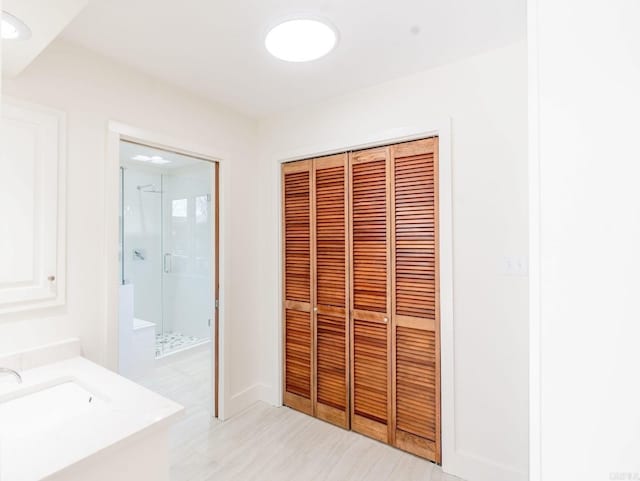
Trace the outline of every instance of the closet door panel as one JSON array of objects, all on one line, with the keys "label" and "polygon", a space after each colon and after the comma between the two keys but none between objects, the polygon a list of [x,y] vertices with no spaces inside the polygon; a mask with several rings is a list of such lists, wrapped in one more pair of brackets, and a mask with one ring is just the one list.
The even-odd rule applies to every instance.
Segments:
[{"label": "closet door panel", "polygon": [[313,242],[312,219],[312,165],[310,161],[301,161],[282,165],[283,243],[283,310],[284,330],[283,334],[284,346],[284,404],[308,414],[313,414],[314,387],[313,382],[313,317],[311,307],[313,303],[312,246]]},{"label": "closet door panel", "polygon": [[390,151],[386,147],[352,153],[350,158],[351,184],[351,301],[352,321],[351,325],[352,419],[352,429],[385,442],[389,441],[391,399],[390,368],[391,341],[389,323],[391,309],[390,296],[390,237],[389,233],[390,213],[389,165]]},{"label": "closet door panel", "polygon": [[374,321],[370,318],[366,319],[353,318],[353,341],[354,345],[353,354],[353,414],[352,424],[353,430],[367,435],[384,442],[388,441],[389,388],[388,390],[389,368],[388,325],[382,321]]},{"label": "closet door panel", "polygon": [[392,196],[393,226],[392,275],[393,307],[392,337],[393,341],[393,409],[394,427],[392,441],[396,446],[436,462],[440,462],[440,439],[439,416],[440,408],[438,271],[437,190],[437,138],[433,138],[392,146],[393,191]]},{"label": "closet door panel", "polygon": [[315,199],[315,274],[316,296],[315,316],[316,374],[316,417],[345,428],[349,428],[349,399],[348,388],[349,380],[348,359],[349,353],[348,298],[347,181],[347,154],[337,155],[314,159]]},{"label": "closet door panel", "polygon": [[347,338],[348,332],[344,311],[336,315],[331,315],[318,312],[316,321],[317,329],[317,385],[316,414],[319,418],[345,428],[349,428],[348,403],[348,359],[345,352],[348,348]]},{"label": "closet door panel", "polygon": [[284,403],[294,408],[308,411],[308,402],[311,398],[311,388],[312,384],[311,373],[312,342],[310,313],[291,309],[285,309],[285,329],[286,387],[285,394],[289,401]]},{"label": "closet door panel", "polygon": [[437,406],[436,396],[437,390],[436,367],[436,345],[435,332],[427,329],[419,329],[397,325],[395,329],[396,348],[395,353],[395,415],[396,419],[395,440],[395,445],[401,448],[434,461],[438,461],[436,456]]}]

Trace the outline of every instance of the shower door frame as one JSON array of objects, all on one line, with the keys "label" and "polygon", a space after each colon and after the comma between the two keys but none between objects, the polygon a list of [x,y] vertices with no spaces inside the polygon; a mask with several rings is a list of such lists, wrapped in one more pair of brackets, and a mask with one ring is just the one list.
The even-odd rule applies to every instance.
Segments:
[{"label": "shower door frame", "polygon": [[121,141],[131,142],[184,155],[213,164],[214,170],[214,219],[212,243],[212,255],[214,259],[213,286],[213,311],[214,322],[212,329],[213,356],[211,360],[213,381],[211,414],[216,418],[225,419],[224,358],[224,304],[220,291],[220,285],[224,285],[224,247],[221,243],[222,236],[220,235],[222,210],[221,205],[224,201],[224,194],[221,190],[220,173],[227,175],[227,169],[221,169],[221,165],[229,156],[214,154],[215,148],[178,139],[166,135],[114,121],[110,121],[108,125],[105,170],[105,234],[107,283],[106,284],[106,337],[104,349],[106,366],[118,373],[118,330],[119,274],[119,266],[117,262],[119,245],[119,195],[120,161],[119,149]]}]

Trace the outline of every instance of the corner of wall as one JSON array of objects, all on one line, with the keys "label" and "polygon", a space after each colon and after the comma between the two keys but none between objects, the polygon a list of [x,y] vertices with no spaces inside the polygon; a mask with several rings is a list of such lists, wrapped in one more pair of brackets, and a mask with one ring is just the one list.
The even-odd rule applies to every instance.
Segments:
[{"label": "corner of wall", "polygon": [[457,476],[467,481],[528,481],[528,473],[525,471],[521,471],[509,466],[503,465],[489,459],[461,450],[455,450],[455,452],[449,455],[448,459],[443,456],[443,470],[447,473]]},{"label": "corner of wall", "polygon": [[221,420],[225,421],[244,411],[252,405],[259,401],[268,402],[270,389],[269,386],[262,383],[255,383],[247,388],[230,396],[227,402],[225,411],[221,417]]}]

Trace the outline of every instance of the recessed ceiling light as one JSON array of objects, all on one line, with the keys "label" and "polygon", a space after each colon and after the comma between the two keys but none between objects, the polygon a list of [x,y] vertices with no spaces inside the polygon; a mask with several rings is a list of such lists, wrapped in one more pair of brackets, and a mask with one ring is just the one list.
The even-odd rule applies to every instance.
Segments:
[{"label": "recessed ceiling light", "polygon": [[337,42],[337,34],[335,30],[321,21],[309,19],[295,19],[281,23],[269,31],[265,40],[266,49],[273,55],[279,59],[291,62],[304,62],[317,59],[329,53],[335,46]]},{"label": "recessed ceiling light", "polygon": [[150,156],[138,154],[134,156],[130,159],[143,162],[149,162],[153,164],[158,164],[158,165],[171,163],[171,161],[163,158],[163,157],[156,155]]},{"label": "recessed ceiling light", "polygon": [[2,14],[0,18],[0,37],[4,40],[24,40],[31,37],[31,31],[26,24],[16,17],[2,10]]}]

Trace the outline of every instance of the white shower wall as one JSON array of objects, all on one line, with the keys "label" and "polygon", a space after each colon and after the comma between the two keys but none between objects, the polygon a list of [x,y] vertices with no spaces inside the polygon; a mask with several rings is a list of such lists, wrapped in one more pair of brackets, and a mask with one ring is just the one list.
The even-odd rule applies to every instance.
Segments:
[{"label": "white shower wall", "polygon": [[[162,253],[161,236],[162,232],[161,213],[161,195],[141,191],[136,187],[152,184],[159,191],[162,183],[161,172],[132,165],[126,165],[124,173],[124,203],[123,207],[124,223],[124,247],[123,251],[124,281],[134,285],[134,316],[156,324],[156,332],[160,334],[162,327]],[[144,256],[144,260],[137,258],[134,254],[135,249]]]}]

